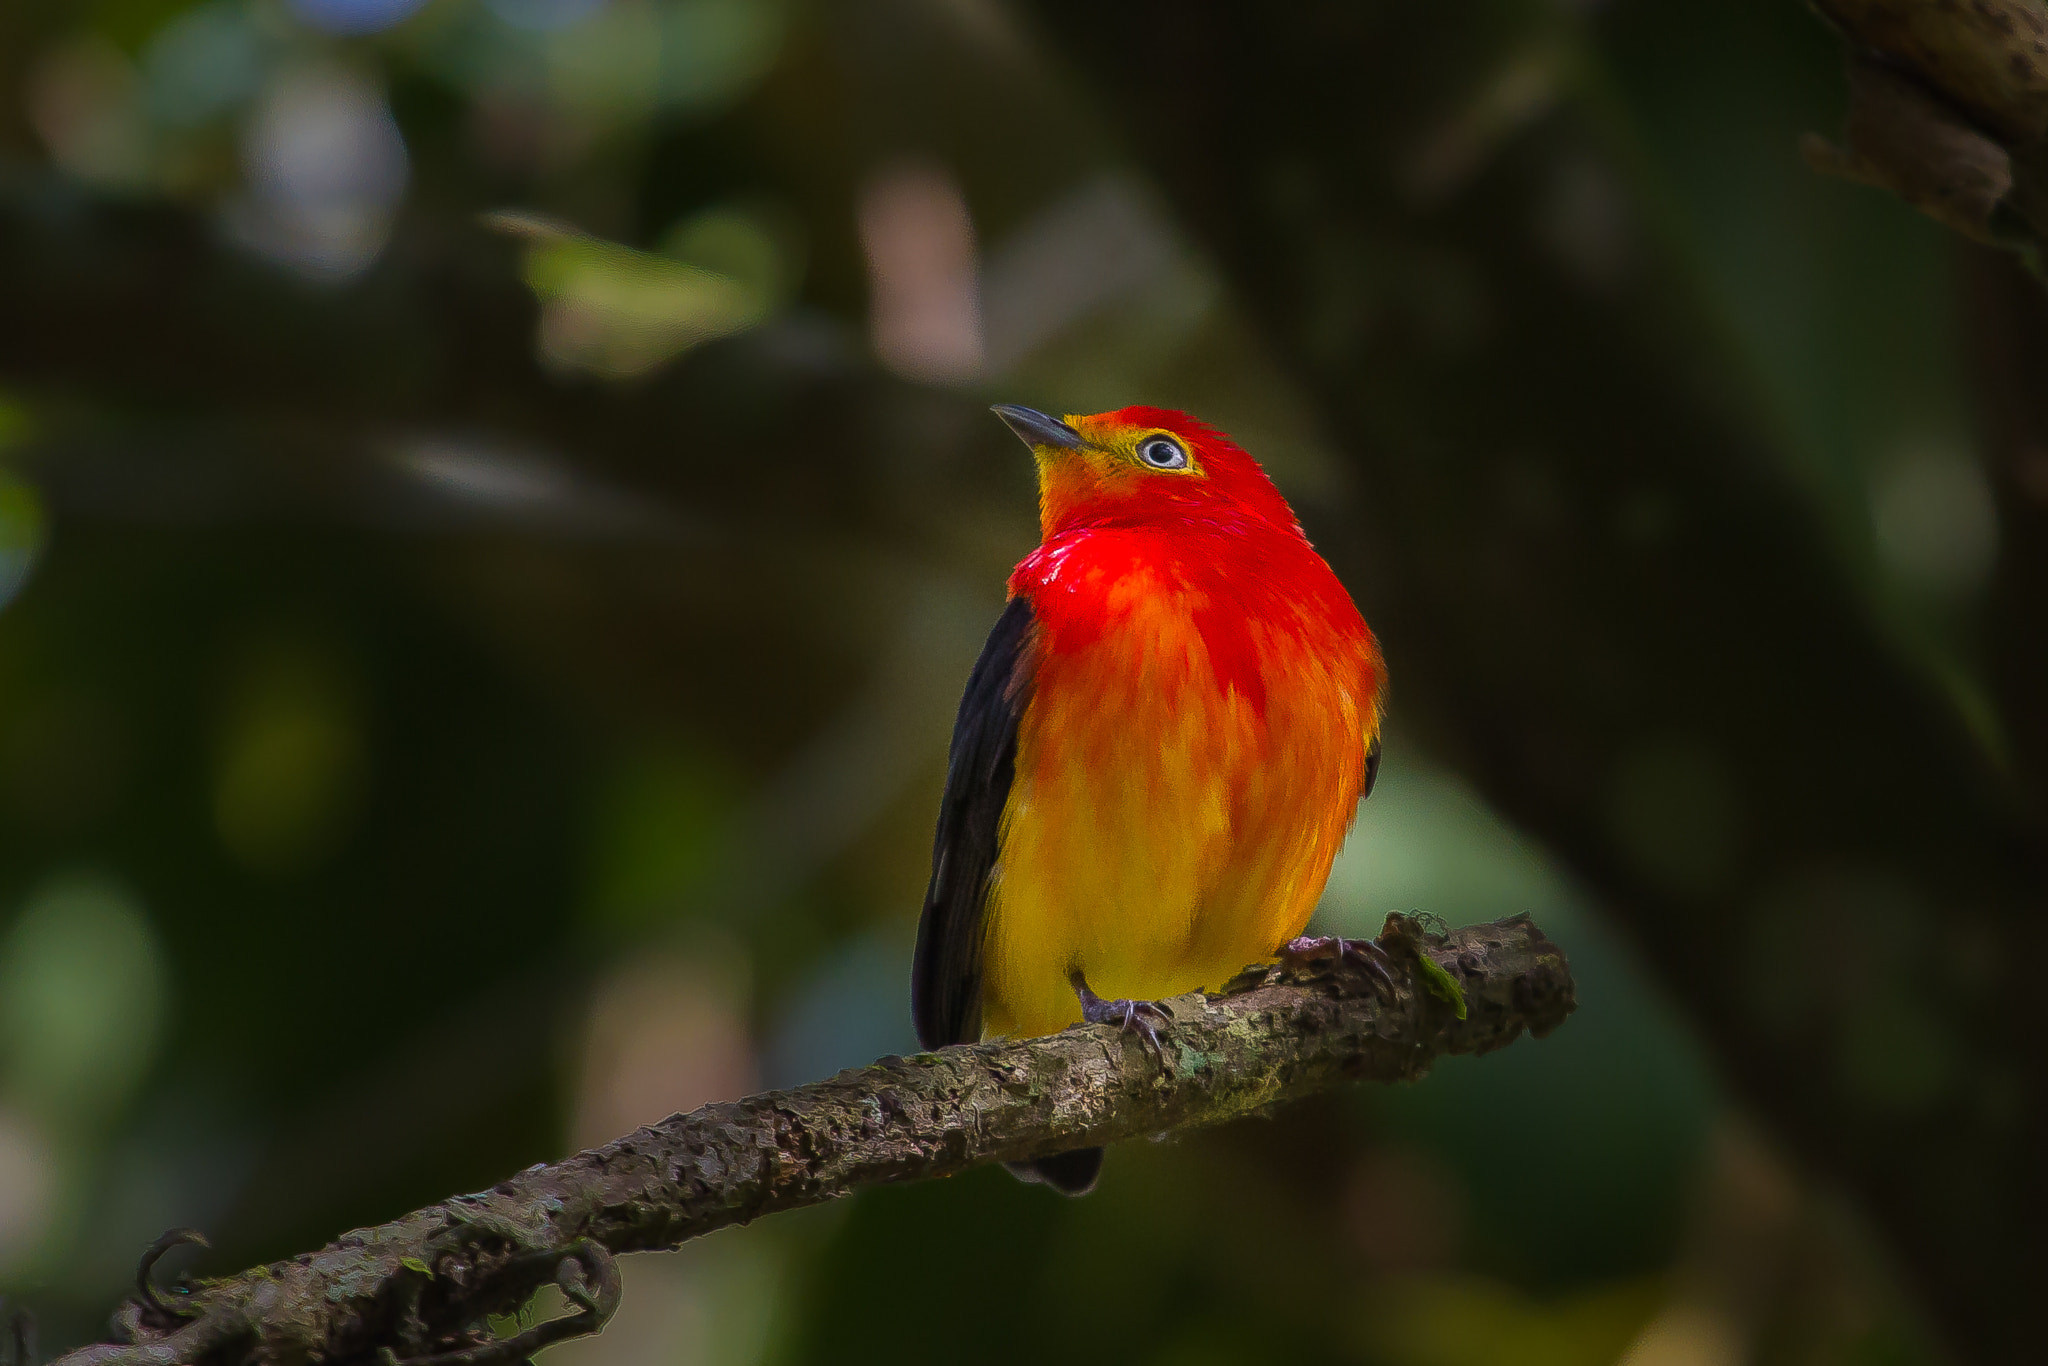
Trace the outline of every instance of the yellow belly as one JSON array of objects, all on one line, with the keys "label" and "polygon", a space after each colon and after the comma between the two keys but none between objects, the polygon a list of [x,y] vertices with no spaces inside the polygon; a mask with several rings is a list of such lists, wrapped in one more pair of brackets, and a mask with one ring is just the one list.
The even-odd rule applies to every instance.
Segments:
[{"label": "yellow belly", "polygon": [[1055,1032],[1081,1019],[1069,977],[1078,968],[1101,996],[1151,999],[1220,985],[1247,964],[1265,960],[1306,926],[1356,810],[1366,742],[1377,726],[1374,697],[1360,695],[1363,654],[1286,631],[1253,629],[1267,686],[1262,715],[1241,693],[1219,687],[1183,602],[1169,595],[1150,600],[1087,648],[1040,660],[1032,699],[1020,721],[1016,767],[992,879],[983,966],[984,1035],[1031,1037]]}]

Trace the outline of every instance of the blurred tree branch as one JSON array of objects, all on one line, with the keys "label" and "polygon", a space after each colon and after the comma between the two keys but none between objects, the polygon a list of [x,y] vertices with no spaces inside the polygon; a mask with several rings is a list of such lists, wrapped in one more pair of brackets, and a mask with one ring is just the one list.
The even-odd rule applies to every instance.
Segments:
[{"label": "blurred tree branch", "polygon": [[1943,223],[1981,242],[2020,249],[2039,272],[2041,248],[2048,242],[2048,7],[2036,0],[1976,0],[1970,4],[1936,4],[1921,0],[1815,0],[1814,8],[1835,26],[1848,48],[1851,101],[1842,148],[1811,137],[1806,150],[1815,168],[1889,190]]},{"label": "blurred tree branch", "polygon": [[[766,528],[785,536],[821,521],[906,527],[904,489],[886,478],[898,453],[875,442],[893,409],[964,406],[886,378],[836,347],[832,335],[770,334],[706,348],[684,365],[627,385],[549,369],[536,356],[537,303],[518,271],[518,243],[475,224],[421,215],[403,224],[373,272],[344,286],[315,283],[232,245],[204,215],[167,202],[115,202],[41,175],[0,179],[0,383],[38,401],[40,454],[116,445],[124,423],[151,422],[142,466],[161,466],[166,445],[232,462],[245,482],[288,482],[323,497],[361,492],[365,480],[388,479],[407,444],[439,439],[561,459],[599,478],[623,481],[735,537]],[[72,469],[47,460],[60,500]],[[735,451],[774,452],[773,461],[730,459]],[[993,452],[1000,434],[980,434]]]},{"label": "blurred tree branch", "polygon": [[[803,1087],[707,1106],[553,1165],[536,1166],[480,1194],[456,1197],[376,1228],[352,1232],[317,1253],[182,1288],[170,1303],[148,1288],[115,1318],[124,1343],[85,1347],[60,1360],[71,1366],[176,1366],[180,1363],[282,1361],[479,1363],[522,1360],[546,1343],[599,1329],[620,1299],[613,1253],[662,1249],[770,1213],[826,1202],[864,1185],[945,1177],[976,1166],[1216,1124],[1355,1080],[1391,1082],[1420,1078],[1440,1055],[1483,1053],[1556,1028],[1574,1009],[1574,985],[1563,955],[1526,916],[1435,935],[1407,916],[1390,916],[1379,942],[1392,954],[1391,986],[1353,963],[1319,965],[1309,975],[1251,970],[1220,997],[1175,997],[1163,1066],[1137,1036],[1089,1026],[1044,1039],[960,1047],[881,1062]],[[494,1341],[486,1319],[512,1311],[552,1280],[580,1312]],[[1438,994],[1443,973],[1461,986],[1463,1019]]]}]

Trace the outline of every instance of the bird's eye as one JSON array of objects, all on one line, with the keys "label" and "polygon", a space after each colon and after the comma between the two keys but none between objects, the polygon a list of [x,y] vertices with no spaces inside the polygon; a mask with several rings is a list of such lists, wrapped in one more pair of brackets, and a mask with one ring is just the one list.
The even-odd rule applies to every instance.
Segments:
[{"label": "bird's eye", "polygon": [[1188,462],[1187,452],[1174,439],[1162,435],[1148,438],[1138,446],[1138,456],[1149,466],[1160,469],[1176,469],[1185,468]]}]

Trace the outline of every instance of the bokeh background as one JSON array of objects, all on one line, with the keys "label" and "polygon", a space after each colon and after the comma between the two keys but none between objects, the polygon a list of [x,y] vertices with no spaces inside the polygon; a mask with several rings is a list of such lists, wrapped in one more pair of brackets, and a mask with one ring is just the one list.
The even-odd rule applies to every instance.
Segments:
[{"label": "bokeh background", "polygon": [[1036,524],[1029,460],[984,405],[1188,407],[1263,458],[1382,634],[1394,684],[1386,767],[1319,912],[1323,929],[1366,934],[1393,908],[1467,921],[1530,910],[1573,959],[1582,1008],[1551,1038],[1180,1141],[1115,1150],[1098,1194],[1069,1203],[995,1172],[859,1196],[628,1262],[626,1307],[602,1337],[550,1350],[550,1366],[876,1361],[1361,1362],[1400,1366],[1704,1366],[2022,1361],[2043,1218],[2043,1032],[2024,1023],[2041,956],[2041,791],[2048,724],[2048,310],[2034,281],[1880,194],[1815,177],[1797,139],[1838,125],[1844,98],[1836,38],[1792,0],[1371,0],[1260,7],[1195,0],[12,0],[0,9],[0,1290],[36,1313],[43,1357],[93,1338],[159,1231],[192,1224],[215,1242],[167,1265],[204,1274],[278,1257],[695,1105],[911,1049],[906,978],[954,700]]}]

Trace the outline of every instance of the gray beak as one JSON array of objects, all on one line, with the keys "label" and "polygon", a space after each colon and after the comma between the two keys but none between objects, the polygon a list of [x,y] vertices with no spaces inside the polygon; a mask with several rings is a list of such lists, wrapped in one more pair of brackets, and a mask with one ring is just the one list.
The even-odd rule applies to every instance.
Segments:
[{"label": "gray beak", "polygon": [[1070,449],[1080,449],[1086,445],[1084,438],[1068,424],[1034,409],[1017,405],[997,404],[991,408],[1028,447],[1048,446]]}]

